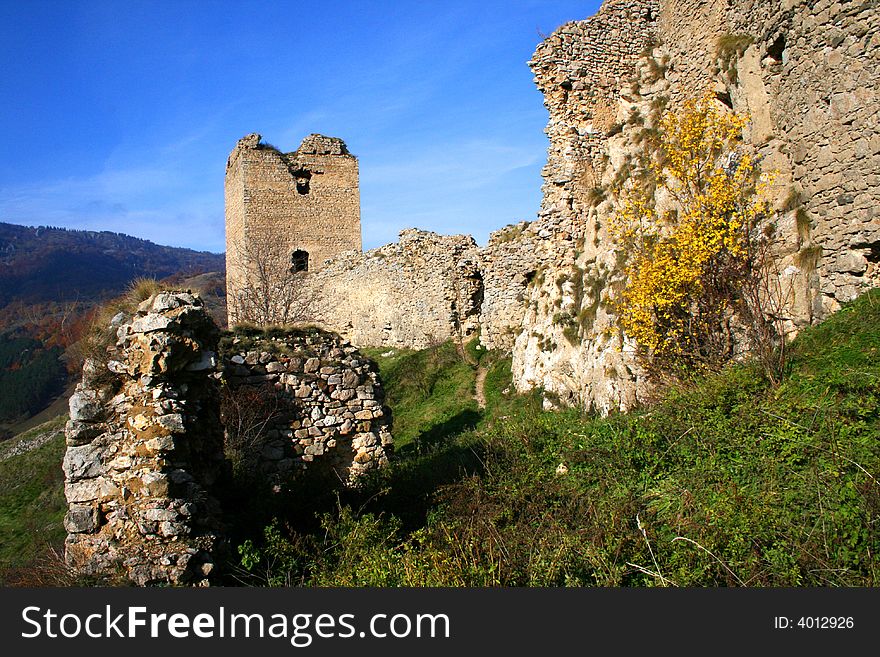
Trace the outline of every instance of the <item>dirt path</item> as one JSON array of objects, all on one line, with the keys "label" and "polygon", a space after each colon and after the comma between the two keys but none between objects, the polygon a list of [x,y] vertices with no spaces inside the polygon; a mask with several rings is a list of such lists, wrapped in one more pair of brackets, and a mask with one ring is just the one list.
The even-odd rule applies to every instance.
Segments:
[{"label": "dirt path", "polygon": [[475,383],[475,399],[481,409],[486,408],[486,400],[484,387],[488,371],[487,367],[478,366]]}]

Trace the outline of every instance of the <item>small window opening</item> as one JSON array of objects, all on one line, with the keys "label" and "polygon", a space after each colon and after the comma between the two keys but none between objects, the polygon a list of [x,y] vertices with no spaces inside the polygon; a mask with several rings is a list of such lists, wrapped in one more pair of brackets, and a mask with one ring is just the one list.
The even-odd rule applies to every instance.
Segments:
[{"label": "small window opening", "polygon": [[308,170],[300,169],[293,172],[297,192],[302,195],[309,195],[311,174]]},{"label": "small window opening", "polygon": [[295,250],[291,257],[291,270],[293,273],[309,271],[308,270],[309,253],[303,250]]},{"label": "small window opening", "polygon": [[768,47],[767,52],[767,56],[774,60],[776,63],[783,63],[783,53],[786,45],[784,35],[779,35]]}]

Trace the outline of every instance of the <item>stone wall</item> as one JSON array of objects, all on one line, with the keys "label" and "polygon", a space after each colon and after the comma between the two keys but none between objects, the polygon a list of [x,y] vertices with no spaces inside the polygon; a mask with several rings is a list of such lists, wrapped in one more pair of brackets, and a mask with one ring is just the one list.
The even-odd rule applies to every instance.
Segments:
[{"label": "stone wall", "polygon": [[549,138],[548,161],[542,172],[544,178],[542,207],[535,225],[547,255],[526,296],[526,312],[513,349],[513,381],[520,392],[541,386],[547,393],[547,402],[586,406],[603,412],[631,406],[638,401],[643,379],[633,359],[633,345],[621,342],[608,302],[609,289],[620,278],[614,246],[607,232],[607,214],[597,209],[610,166],[607,142],[620,130],[631,109],[629,102],[638,61],[655,46],[660,2],[639,0],[618,0],[604,3],[592,19],[565,24],[538,47],[530,63],[550,116],[546,132]]},{"label": "stone wall", "polygon": [[330,262],[320,271],[306,277],[306,296],[314,296],[313,318],[340,333],[357,345],[420,348],[451,338],[468,338],[476,329],[483,296],[483,283],[476,244],[470,236],[442,236],[435,233],[412,229],[401,232],[399,241],[364,253],[349,253]]},{"label": "stone wall", "polygon": [[369,470],[386,465],[392,446],[390,411],[383,405],[384,394],[375,364],[337,335],[314,328],[291,330],[271,336],[225,338],[221,351],[223,364],[224,423],[227,433],[234,432],[242,415],[251,419],[253,409],[246,406],[256,402],[260,415],[255,426],[251,421],[246,432],[232,438],[251,443],[242,446],[253,454],[255,470],[279,483],[309,466],[332,470],[340,481],[351,483]]},{"label": "stone wall", "polygon": [[[713,90],[720,103],[752,117],[744,137],[761,159],[763,170],[774,173],[775,251],[790,333],[820,320],[878,280],[880,256],[880,129],[876,112],[880,91],[880,14],[873,0],[607,0],[593,17],[563,25],[538,46],[530,63],[548,111],[548,159],[543,171],[543,202],[536,221],[496,231],[483,249],[466,236],[445,237],[421,231],[404,231],[399,242],[366,253],[350,252],[337,256],[304,283],[317,299],[312,315],[357,344],[419,348],[444,339],[466,340],[479,330],[483,346],[512,353],[515,386],[522,391],[541,386],[547,393],[548,406],[558,402],[606,411],[629,409],[652,392],[635,356],[635,345],[619,331],[612,301],[625,284],[619,250],[607,227],[617,208],[613,190],[643,153],[642,129],[655,126],[661,107],[677,108],[684,99]],[[732,40],[741,44],[730,57],[719,57],[719,46]],[[240,185],[233,166],[227,178],[228,189]],[[229,221],[236,232],[236,198],[232,198]]]},{"label": "stone wall", "polygon": [[561,201],[573,201],[599,183],[605,135],[616,121],[620,89],[629,82],[636,59],[655,38],[655,25],[659,3],[655,0],[607,0],[594,17],[587,21],[574,21],[563,25],[538,46],[529,64],[535,75],[535,82],[544,97],[551,119],[545,131],[549,138],[548,163],[544,170],[544,209]]},{"label": "stone wall", "polygon": [[509,353],[521,327],[526,308],[525,300],[527,288],[548,255],[543,247],[545,241],[534,223],[522,222],[491,233],[486,248],[480,249],[479,260],[484,285],[483,300],[479,312],[480,342],[486,348]]},{"label": "stone wall", "polygon": [[357,345],[399,347],[419,349],[450,339],[462,342],[470,340],[479,331],[483,347],[510,352],[525,312],[524,299],[529,282],[544,261],[554,255],[544,247],[550,233],[525,222],[493,232],[486,247],[479,248],[472,237],[460,235],[446,236],[416,229],[403,230],[398,241],[363,253],[347,253],[326,263],[323,269],[304,277],[303,296],[311,300],[311,319],[334,329]]},{"label": "stone wall", "polygon": [[755,40],[741,59],[742,81],[732,86],[734,100],[755,114],[766,116],[766,130],[752,137],[768,154],[776,150],[779,164],[802,199],[810,224],[804,247],[819,251],[815,269],[813,317],[820,320],[880,280],[880,133],[880,119],[876,111],[880,98],[880,10],[873,0],[774,0],[759,2],[733,2],[727,19],[728,31],[749,34]]},{"label": "stone wall", "polygon": [[213,377],[218,330],[205,314],[199,299],[187,294],[160,294],[142,304],[135,318],[114,317],[118,340],[110,349],[108,361],[87,361],[81,383],[70,400],[70,419],[66,428],[67,449],[63,464],[69,510],[65,518],[67,563],[80,573],[108,577],[122,577],[139,585],[206,583],[213,570],[215,551],[221,547],[219,507],[213,492],[224,475],[223,438],[219,420],[219,397]]},{"label": "stone wall", "polygon": [[65,518],[67,563],[79,573],[106,578],[121,578],[139,585],[168,584],[208,584],[216,574],[215,563],[224,551],[223,509],[217,499],[232,475],[223,433],[242,435],[229,403],[250,387],[258,394],[246,401],[257,405],[248,436],[254,480],[279,485],[303,468],[319,466],[335,472],[339,481],[351,484],[365,471],[385,465],[391,448],[390,421],[376,367],[339,336],[316,329],[225,337],[218,346],[219,332],[196,294],[162,292],[143,302],[132,316],[120,312],[112,321],[113,336],[103,357],[86,361],[82,380],[70,401],[70,420],[66,427],[67,449],[63,464],[68,511]]},{"label": "stone wall", "polygon": [[[537,48],[531,64],[549,112],[548,163],[544,170],[544,202],[536,225],[551,234],[546,246],[557,253],[531,287],[526,314],[513,351],[514,380],[519,390],[540,386],[550,393],[547,398],[603,411],[629,408],[651,391],[634,358],[634,346],[618,333],[608,302],[624,284],[617,261],[617,247],[605,228],[616,207],[609,183],[629,166],[639,149],[636,123],[645,121],[652,103],[662,101],[674,108],[681,100],[709,89],[736,111],[748,113],[752,119],[745,138],[760,154],[764,170],[776,174],[774,196],[777,256],[781,287],[788,290],[790,331],[820,320],[868,287],[877,285],[880,227],[875,210],[880,200],[880,129],[876,111],[880,78],[877,55],[879,16],[875,2],[776,0],[761,3],[750,0],[622,0],[605,2],[594,18],[563,26]],[[719,38],[745,36],[746,47],[728,66],[716,58]],[[573,251],[562,235],[576,235],[577,245]]]}]

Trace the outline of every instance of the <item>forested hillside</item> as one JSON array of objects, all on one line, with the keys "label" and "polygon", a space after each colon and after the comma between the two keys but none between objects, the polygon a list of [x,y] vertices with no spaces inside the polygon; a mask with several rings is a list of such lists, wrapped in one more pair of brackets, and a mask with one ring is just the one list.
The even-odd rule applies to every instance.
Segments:
[{"label": "forested hillside", "polygon": [[192,274],[210,271],[223,271],[225,267],[224,255],[158,245],[151,242],[119,233],[69,230],[60,228],[28,227],[0,222],[0,308],[16,300],[27,304],[87,299],[120,293],[134,277],[148,276],[160,279],[181,272]]},{"label": "forested hillside", "polygon": [[135,279],[149,277],[168,280],[169,285],[200,288],[207,293],[214,316],[218,319],[225,318],[224,281],[225,261],[223,255],[165,246],[119,233],[70,230],[50,227],[27,227],[0,222],[0,440],[23,428],[20,423],[47,406],[65,387],[69,377],[77,378],[81,369],[81,357],[72,347],[80,340],[98,305],[123,292]]}]

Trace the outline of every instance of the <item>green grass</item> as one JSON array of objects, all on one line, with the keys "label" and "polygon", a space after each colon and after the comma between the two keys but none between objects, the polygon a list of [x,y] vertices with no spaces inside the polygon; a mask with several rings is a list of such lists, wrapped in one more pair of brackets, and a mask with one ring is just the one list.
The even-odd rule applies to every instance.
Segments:
[{"label": "green grass", "polygon": [[47,430],[57,431],[57,435],[37,449],[0,461],[0,552],[0,584],[6,584],[46,555],[50,548],[61,550],[65,534],[61,523],[67,507],[63,491],[63,476],[61,464],[65,448],[63,432],[63,417],[19,435],[11,443]]},{"label": "green grass", "polygon": [[378,362],[386,395],[386,402],[393,411],[393,432],[396,450],[405,454],[412,451],[418,452],[428,450],[444,437],[475,426],[481,416],[474,395],[475,368],[466,362],[453,343],[447,342],[421,351],[393,349],[363,349],[363,353]]},{"label": "green grass", "polygon": [[[877,586],[880,513],[880,291],[870,291],[819,326],[806,330],[791,346],[789,367],[780,385],[772,386],[753,365],[737,365],[669,394],[651,408],[601,419],[575,411],[541,412],[540,393],[519,396],[512,390],[509,360],[472,348],[462,355],[451,343],[418,352],[382,349],[368,352],[378,361],[395,422],[398,449],[393,464],[354,490],[337,491],[327,483],[303,479],[288,493],[275,496],[236,528],[232,538],[244,560],[236,576],[254,584],[469,586]],[[27,568],[46,547],[63,539],[60,460],[65,446],[60,436],[38,450],[0,462],[0,564],[6,573]],[[488,368],[485,386],[488,409],[480,411],[473,400],[475,364]]]},{"label": "green grass", "polygon": [[[406,452],[388,469],[358,492],[341,495],[332,508],[316,509],[321,528],[310,532],[288,525],[284,546],[296,546],[297,561],[286,559],[266,541],[252,543],[254,557],[282,572],[290,565],[300,583],[325,585],[564,586],[876,586],[880,543],[880,384],[880,292],[868,293],[820,326],[804,332],[792,346],[789,370],[781,385],[773,386],[751,365],[737,365],[681,390],[670,390],[666,399],[645,410],[605,418],[587,417],[573,410],[556,413],[540,412],[537,395],[516,398],[509,390],[509,361],[492,362],[486,388],[489,407],[471,430],[449,429],[429,452]],[[429,397],[417,400],[418,415],[408,405],[412,397],[399,391],[400,375],[385,376],[390,401],[397,415],[424,416]],[[407,352],[379,365],[394,374],[419,355]]]}]

